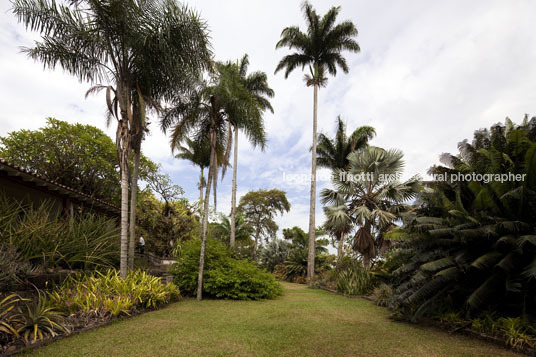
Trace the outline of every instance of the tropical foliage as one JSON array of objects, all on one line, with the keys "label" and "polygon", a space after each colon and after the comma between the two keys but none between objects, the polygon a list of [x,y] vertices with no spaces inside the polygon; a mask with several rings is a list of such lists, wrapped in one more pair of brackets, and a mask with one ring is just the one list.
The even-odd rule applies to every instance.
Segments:
[{"label": "tropical foliage", "polygon": [[[308,245],[309,235],[300,228],[296,226],[295,227],[284,229],[283,234],[285,241],[289,243],[281,246],[287,249],[286,256],[282,262],[274,267],[274,272],[280,278],[287,281],[304,283],[307,274],[308,254]],[[315,272],[322,273],[331,269],[334,258],[331,254],[330,256],[326,247],[328,243],[328,239],[317,239],[315,246]],[[322,232],[317,231],[316,236],[322,235]]]},{"label": "tropical foliage", "polygon": [[[244,215],[239,213],[235,218],[235,226],[234,230],[235,234],[235,244],[233,249],[240,258],[246,259],[251,257],[254,243],[252,237],[254,230],[252,226],[247,223]],[[232,230],[232,225],[231,218],[224,215],[220,215],[220,221],[210,224],[209,236],[219,240],[225,244],[230,246],[230,237]]]},{"label": "tropical foliage", "polygon": [[504,124],[497,124],[488,129],[477,130],[471,143],[465,140],[458,144],[459,155],[443,154],[441,160],[445,166],[433,166],[431,173],[440,175],[419,197],[417,208],[404,217],[404,227],[402,231],[393,233],[393,239],[405,238],[405,242],[400,244],[399,253],[408,258],[395,272],[396,285],[395,290],[399,314],[415,320],[440,309],[449,309],[473,316],[484,310],[494,310],[502,315],[532,319],[536,318],[536,243],[535,228],[536,209],[534,205],[536,184],[536,118],[526,118],[519,126],[508,119]]},{"label": "tropical foliage", "polygon": [[58,267],[73,269],[81,268],[86,269],[114,266],[118,261],[119,250],[117,244],[118,233],[113,219],[89,213],[76,214],[72,219],[66,219],[59,213],[52,213],[52,202],[45,201],[39,206],[29,206],[8,198],[5,192],[0,191],[0,244],[5,248],[14,248],[23,255],[25,259],[32,263],[51,268]]},{"label": "tropical foliage", "polygon": [[104,272],[84,273],[71,276],[48,295],[53,306],[68,315],[95,316],[108,319],[122,315],[128,315],[146,309],[155,309],[180,297],[180,290],[172,283],[163,284],[160,278],[152,276],[140,270],[129,272],[126,279],[122,279],[116,270],[109,270]]},{"label": "tropical foliage", "polygon": [[[235,258],[232,251],[222,243],[213,239],[208,239],[206,247],[205,265],[203,289],[204,296],[227,299],[248,300],[268,299],[278,297],[282,292],[282,288],[275,279],[273,275],[259,268],[251,262]],[[201,246],[200,240],[192,240],[181,245],[179,252],[178,261],[173,268],[174,281],[185,294],[196,295],[199,258]]]},{"label": "tropical foliage", "polygon": [[0,302],[0,342],[6,344],[20,338],[28,344],[43,340],[48,337],[54,337],[61,333],[66,333],[70,331],[64,326],[64,318],[62,314],[49,305],[44,295],[40,293],[33,302],[29,299],[23,298],[16,294],[11,294],[3,298]]},{"label": "tropical foliage", "polygon": [[[259,145],[263,151],[266,143],[266,137],[262,115],[264,111],[269,110],[273,113],[273,108],[268,98],[274,97],[274,92],[268,85],[266,73],[258,71],[248,74],[249,61],[247,53],[235,64],[229,62],[224,65],[228,74],[232,76],[232,80],[235,84],[239,84],[241,88],[240,92],[236,99],[248,104],[247,105],[247,115],[236,117],[230,117],[230,121],[234,129],[233,171],[230,223],[230,246],[234,248],[236,237],[237,212],[236,201],[238,156],[238,132],[240,128],[246,132],[248,139],[254,146]],[[246,101],[240,97],[247,97]]]}]

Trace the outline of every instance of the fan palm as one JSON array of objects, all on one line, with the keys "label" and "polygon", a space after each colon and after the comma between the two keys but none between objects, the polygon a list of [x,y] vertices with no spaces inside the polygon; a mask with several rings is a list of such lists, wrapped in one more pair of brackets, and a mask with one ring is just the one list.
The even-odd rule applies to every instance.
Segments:
[{"label": "fan palm", "polygon": [[307,277],[312,278],[314,274],[315,218],[316,194],[317,106],[319,87],[327,84],[326,72],[334,76],[337,72],[337,67],[341,68],[346,74],[349,70],[346,60],[342,55],[342,51],[358,52],[360,48],[358,44],[354,39],[357,35],[357,29],[351,21],[344,21],[335,25],[336,19],[340,11],[340,7],[332,7],[322,18],[318,15],[309,2],[305,1],[302,7],[307,26],[307,32],[303,32],[296,26],[286,27],[281,34],[281,38],[275,48],[287,47],[296,51],[294,53],[284,56],[276,68],[275,73],[285,68],[285,79],[296,67],[309,67],[310,74],[304,77],[307,86],[314,86],[313,121],[312,168],[310,200],[309,233],[310,237],[309,244]]},{"label": "fan palm", "polygon": [[[36,43],[35,47],[23,49],[31,58],[43,62],[46,67],[54,68],[58,65],[81,81],[108,83],[95,85],[89,92],[94,92],[102,89],[106,90],[106,102],[110,117],[117,120],[116,140],[121,177],[121,277],[126,277],[128,265],[128,183],[128,161],[132,148],[132,137],[141,133],[145,125],[145,105],[157,107],[160,99],[170,99],[174,92],[188,88],[198,72],[207,67],[211,57],[205,26],[195,13],[171,0],[144,0],[140,1],[128,0],[88,0],[72,1],[67,5],[59,5],[53,1],[14,0],[13,12],[28,29],[41,31],[42,41]],[[135,181],[132,186],[135,190]]]},{"label": "fan palm", "polygon": [[394,227],[394,223],[407,208],[404,203],[414,198],[419,188],[419,177],[414,177],[405,182],[399,182],[398,178],[404,165],[402,152],[398,150],[386,150],[376,147],[368,147],[361,151],[352,153],[348,156],[349,164],[347,170],[335,169],[332,176],[332,182],[335,189],[326,189],[321,192],[322,202],[329,205],[326,209],[330,218],[338,230],[345,231],[344,226],[347,222],[347,216],[360,227],[354,236],[353,249],[362,254],[364,267],[369,268],[371,259],[377,255],[377,249],[384,247],[384,234],[389,230]]},{"label": "fan palm", "polygon": [[[352,152],[361,150],[368,146],[368,141],[376,135],[374,128],[367,126],[362,126],[353,131],[349,138],[346,133],[346,126],[340,117],[337,117],[337,125],[335,137],[332,139],[322,133],[318,135],[317,160],[318,166],[328,168],[332,170],[339,169],[346,169],[349,163],[348,156]],[[340,260],[343,254],[345,237],[352,229],[351,221],[347,213],[337,207],[327,207],[324,207],[325,214],[328,219],[324,225],[335,237],[338,242],[338,259]]]}]

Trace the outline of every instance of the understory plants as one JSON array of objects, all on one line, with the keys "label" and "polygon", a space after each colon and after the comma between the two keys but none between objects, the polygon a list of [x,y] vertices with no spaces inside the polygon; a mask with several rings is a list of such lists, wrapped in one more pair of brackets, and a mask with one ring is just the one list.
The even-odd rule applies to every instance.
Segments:
[{"label": "understory plants", "polygon": [[26,278],[30,277],[36,273],[37,269],[29,263],[15,247],[11,247],[4,243],[0,243],[0,292],[7,291],[12,289],[21,283],[23,283]]},{"label": "understory plants", "polygon": [[93,273],[83,274],[77,274],[68,278],[59,286],[54,289],[49,295],[52,305],[61,311],[71,316],[95,316],[102,319],[107,319],[123,315],[130,315],[135,312],[146,309],[155,309],[174,300],[178,300],[180,296],[180,290],[172,283],[162,284],[161,279],[140,270],[131,271],[125,279],[121,279],[118,271],[111,269],[104,272],[97,271]]},{"label": "understory plants", "polygon": [[69,331],[65,324],[64,316],[52,306],[43,293],[39,292],[34,300],[23,298],[16,294],[10,294],[4,297],[0,301],[0,345],[4,346],[11,342],[22,340],[27,344],[32,344],[38,341],[42,341],[49,337],[54,337],[61,333],[68,333]]},{"label": "understory plants", "polygon": [[[247,260],[237,259],[232,251],[222,243],[213,239],[207,239],[203,283],[203,296],[226,299],[247,300],[269,299],[274,298],[282,294],[282,288],[273,275],[258,267],[253,263]],[[182,243],[176,251],[178,260],[173,267],[171,271],[174,276],[174,281],[185,294],[192,295],[196,293],[199,264],[200,248],[201,242],[197,239]]]},{"label": "understory plants", "polygon": [[377,281],[374,276],[369,270],[364,268],[361,262],[348,257],[343,264],[337,267],[335,276],[336,282],[336,290],[341,293],[347,295],[366,295],[370,294],[376,285]]},{"label": "understory plants", "polygon": [[38,206],[28,205],[23,202],[8,198],[6,194],[0,190],[0,244],[5,249],[12,248],[17,250],[28,261],[34,265],[40,265],[47,268],[90,269],[106,267],[111,267],[117,264],[119,254],[117,229],[113,220],[103,216],[91,213],[76,213],[70,218],[65,217],[53,207],[53,202],[45,201]]}]

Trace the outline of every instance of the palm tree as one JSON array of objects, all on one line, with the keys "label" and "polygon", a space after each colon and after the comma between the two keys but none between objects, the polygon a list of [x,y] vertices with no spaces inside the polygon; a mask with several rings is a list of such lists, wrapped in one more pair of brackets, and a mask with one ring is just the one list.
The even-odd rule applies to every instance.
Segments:
[{"label": "palm tree", "polygon": [[[333,186],[337,189],[324,189],[321,194],[323,203],[328,205],[328,216],[335,222],[343,223],[347,221],[346,215],[350,217],[351,221],[360,227],[354,237],[353,249],[363,255],[363,263],[366,268],[370,268],[370,261],[377,255],[377,248],[381,249],[384,245],[384,236],[386,232],[394,227],[394,222],[400,218],[400,214],[409,208],[404,204],[415,197],[420,185],[419,178],[416,176],[404,182],[399,182],[398,178],[404,165],[402,152],[398,150],[386,150],[376,147],[368,147],[361,151],[355,151],[348,156],[349,164],[347,169],[334,169],[332,177]],[[337,224],[338,230],[345,224]]]},{"label": "palm tree", "polygon": [[[204,174],[204,169],[210,167],[210,142],[206,140],[199,142],[185,137],[184,145],[180,144],[176,149],[178,152],[174,157],[181,159],[188,160],[194,165],[200,167],[200,176],[198,186],[200,196],[199,201],[203,202],[203,190],[206,186],[206,180]],[[216,149],[219,164],[223,163],[224,149],[220,144]]]},{"label": "palm tree", "polygon": [[351,219],[348,211],[346,205],[336,205],[332,206],[324,206],[324,212],[327,218],[326,222],[324,224],[324,228],[334,236],[338,242],[337,257],[337,261],[340,262],[344,254],[344,246],[346,235],[350,233],[353,228]]},{"label": "palm tree", "polygon": [[349,137],[346,133],[346,125],[338,115],[336,122],[336,133],[334,138],[330,138],[321,132],[318,136],[317,153],[317,166],[332,169],[345,169],[348,165],[348,155],[353,152],[361,150],[368,146],[368,142],[376,135],[375,128],[368,126],[362,126],[354,130]]},{"label": "palm tree", "polygon": [[[376,135],[374,128],[367,126],[362,126],[353,131],[351,135],[347,137],[346,130],[346,126],[339,115],[336,122],[337,125],[335,137],[332,139],[321,133],[318,135],[317,162],[318,166],[328,168],[332,170],[339,169],[346,169],[349,163],[348,158],[350,153],[361,150],[368,146],[368,141]],[[338,261],[343,257],[345,237],[352,229],[351,221],[347,212],[337,207],[325,206],[324,211],[327,218],[325,226],[335,237],[338,242]]]},{"label": "palm tree", "polygon": [[[31,58],[43,62],[46,67],[54,68],[58,65],[82,81],[108,83],[95,85],[89,92],[95,92],[102,89],[106,90],[106,102],[110,117],[117,120],[116,140],[121,177],[121,251],[120,268],[122,278],[126,277],[128,266],[129,159],[132,149],[132,136],[144,130],[146,105],[156,108],[161,99],[170,99],[174,92],[183,91],[190,86],[192,78],[196,78],[199,72],[208,66],[211,56],[206,28],[196,14],[170,0],[159,1],[155,0],[134,1],[110,0],[104,2],[97,0],[72,1],[65,5],[59,5],[55,2],[42,1],[14,0],[13,12],[28,29],[41,31],[42,40],[33,48],[23,49]],[[135,190],[135,181],[131,186]]]},{"label": "palm tree", "polygon": [[315,243],[315,222],[316,188],[317,113],[318,91],[319,87],[327,85],[326,71],[332,75],[336,75],[338,66],[346,73],[350,70],[341,52],[345,50],[353,52],[360,52],[360,47],[354,39],[357,35],[357,29],[351,21],[345,21],[335,25],[336,18],[340,11],[340,7],[332,7],[322,18],[318,15],[309,2],[305,1],[302,6],[307,26],[307,33],[302,32],[297,26],[286,27],[282,32],[280,41],[276,44],[276,48],[287,47],[297,51],[289,55],[284,56],[277,66],[275,73],[285,68],[285,79],[295,68],[309,66],[310,74],[304,77],[307,86],[314,86],[313,117],[312,170],[310,200],[308,265],[307,276],[310,280],[314,275]]},{"label": "palm tree", "polygon": [[[238,150],[238,130],[244,128],[254,134],[247,137],[253,146],[260,145],[262,151],[264,150],[266,139],[266,135],[264,131],[264,125],[262,117],[262,113],[267,109],[273,113],[273,109],[270,102],[266,97],[271,98],[274,96],[274,91],[268,86],[266,73],[258,71],[247,75],[249,63],[248,55],[246,53],[238,63],[237,68],[241,83],[245,90],[245,94],[250,96],[253,100],[252,107],[249,111],[248,116],[241,118],[230,118],[234,131],[233,166],[232,193],[231,211],[230,220],[231,224],[230,241],[230,247],[233,248],[235,244],[236,228],[236,202],[237,180]],[[242,123],[237,119],[243,119]]]},{"label": "palm tree", "polygon": [[[247,222],[243,214],[236,214],[236,241],[243,242],[247,244],[250,243],[251,237],[253,233],[253,228]],[[230,236],[232,229],[232,225],[230,220],[228,216],[222,215],[220,217],[220,222],[215,226],[214,233],[224,241],[224,243],[229,243],[228,237]]]}]

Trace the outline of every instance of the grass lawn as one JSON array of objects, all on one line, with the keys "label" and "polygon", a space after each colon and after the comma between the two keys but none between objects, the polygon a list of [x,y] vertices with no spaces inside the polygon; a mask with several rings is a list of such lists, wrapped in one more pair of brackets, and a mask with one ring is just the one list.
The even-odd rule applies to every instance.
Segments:
[{"label": "grass lawn", "polygon": [[301,285],[285,283],[285,296],[275,300],[249,302],[214,300],[206,300],[199,303],[191,298],[168,306],[164,309],[114,323],[108,326],[57,341],[28,353],[39,356],[196,356],[202,355],[221,356],[455,356],[511,356],[515,354],[494,345],[467,337],[450,335],[442,331],[394,322],[388,319],[388,312],[363,299],[349,299],[320,290],[308,289]]}]

